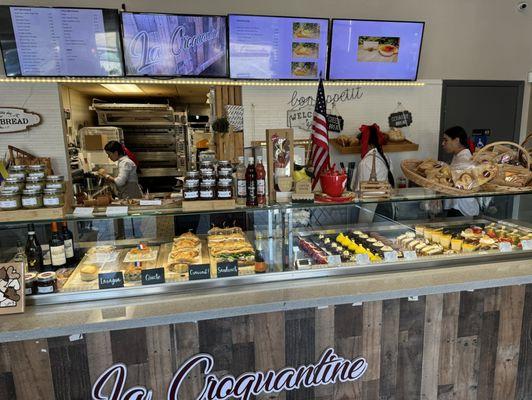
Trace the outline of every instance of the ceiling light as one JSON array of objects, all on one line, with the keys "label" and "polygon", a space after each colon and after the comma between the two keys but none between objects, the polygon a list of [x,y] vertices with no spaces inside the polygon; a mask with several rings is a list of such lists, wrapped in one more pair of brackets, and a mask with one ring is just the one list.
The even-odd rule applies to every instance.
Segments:
[{"label": "ceiling light", "polygon": [[138,86],[135,84],[101,84],[101,86],[114,93],[121,94],[143,93],[142,89]]}]

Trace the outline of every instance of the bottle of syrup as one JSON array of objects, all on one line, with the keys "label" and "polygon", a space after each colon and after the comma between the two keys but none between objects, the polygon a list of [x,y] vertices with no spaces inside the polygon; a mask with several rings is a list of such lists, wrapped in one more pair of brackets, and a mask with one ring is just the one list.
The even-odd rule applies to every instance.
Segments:
[{"label": "bottle of syrup", "polygon": [[262,156],[257,156],[256,174],[257,186],[257,201],[258,205],[262,205],[266,204],[266,172],[263,164],[262,163]]},{"label": "bottle of syrup", "polygon": [[246,171],[246,206],[258,206],[257,197],[257,180],[256,171],[254,163],[254,157],[249,157],[248,165]]}]

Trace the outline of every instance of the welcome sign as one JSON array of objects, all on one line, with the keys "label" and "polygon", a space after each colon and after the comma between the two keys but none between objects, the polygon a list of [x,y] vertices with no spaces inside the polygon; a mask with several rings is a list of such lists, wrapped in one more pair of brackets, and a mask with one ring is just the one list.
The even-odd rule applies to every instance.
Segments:
[{"label": "welcome sign", "polygon": [[41,118],[38,114],[26,111],[25,109],[12,107],[0,107],[0,133],[7,133],[18,132],[28,130],[32,126],[38,125],[41,122]]},{"label": "welcome sign", "polygon": [[122,13],[124,53],[127,74],[139,76],[146,75],[187,76],[217,76],[221,77],[226,75],[226,23],[224,17],[212,16],[191,16],[143,13]]},{"label": "welcome sign", "polygon": [[[171,380],[167,392],[167,400],[179,400],[181,386],[195,368],[201,368],[204,375],[204,384],[200,392],[196,394],[195,400],[222,400],[229,399],[250,400],[252,396],[313,387],[357,380],[362,377],[368,367],[366,360],[361,357],[351,360],[338,356],[331,347],[324,351],[316,364],[302,365],[296,368],[286,367],[278,371],[269,370],[265,371],[246,372],[237,377],[226,375],[219,377],[212,373],[215,361],[211,354],[203,353],[197,354],[185,361],[179,368]],[[101,374],[92,387],[91,395],[93,400],[153,400],[153,390],[141,386],[137,386],[127,389],[125,385],[127,378],[127,368],[124,364],[120,363],[114,365]]]}]

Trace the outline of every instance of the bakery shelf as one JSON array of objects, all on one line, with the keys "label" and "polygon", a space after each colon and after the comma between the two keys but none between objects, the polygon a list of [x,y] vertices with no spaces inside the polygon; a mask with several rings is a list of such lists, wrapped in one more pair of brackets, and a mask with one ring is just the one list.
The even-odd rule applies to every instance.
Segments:
[{"label": "bakery shelf", "polygon": [[[410,141],[406,139],[401,142],[390,142],[384,145],[383,149],[385,153],[401,152],[416,151],[419,149],[419,145]],[[336,150],[341,154],[361,154],[361,146],[359,145],[346,147],[342,146],[338,143],[337,139],[331,139],[331,143]]]}]

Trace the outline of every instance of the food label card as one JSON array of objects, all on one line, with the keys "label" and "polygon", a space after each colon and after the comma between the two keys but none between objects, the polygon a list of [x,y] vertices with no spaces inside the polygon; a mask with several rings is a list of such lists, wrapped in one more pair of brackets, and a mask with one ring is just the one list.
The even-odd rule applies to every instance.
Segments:
[{"label": "food label card", "polygon": [[142,285],[146,285],[157,284],[165,283],[165,269],[163,268],[155,268],[151,269],[146,269],[141,271],[141,279]]},{"label": "food label card", "polygon": [[210,271],[210,264],[197,264],[193,265],[190,265],[188,271],[189,276],[189,280],[196,280],[209,279],[211,278]]},{"label": "food label card", "polygon": [[225,277],[238,276],[238,265],[237,261],[232,261],[228,262],[221,262],[217,263],[217,277]]},{"label": "food label card", "polygon": [[98,281],[99,289],[104,289],[119,288],[124,287],[124,278],[123,274],[120,270],[119,272],[103,273],[98,274]]},{"label": "food label card", "polygon": [[24,312],[25,301],[24,292],[24,268],[23,263],[5,263],[0,265],[0,315],[5,314],[21,313]]},{"label": "food label card", "polygon": [[328,262],[329,266],[331,266],[340,265],[342,261],[341,260],[341,256],[339,255],[332,255],[328,256]]},{"label": "food label card", "polygon": [[370,260],[368,254],[356,254],[356,263],[361,265],[365,265],[370,263]]},{"label": "food label card", "polygon": [[529,239],[521,241],[522,246],[522,250],[532,250],[532,239]]},{"label": "food label card", "polygon": [[384,261],[387,262],[396,262],[398,258],[397,252],[395,251],[390,251],[388,252],[384,252]]}]

